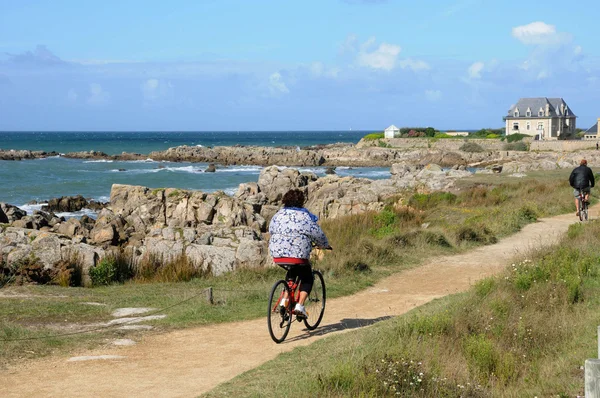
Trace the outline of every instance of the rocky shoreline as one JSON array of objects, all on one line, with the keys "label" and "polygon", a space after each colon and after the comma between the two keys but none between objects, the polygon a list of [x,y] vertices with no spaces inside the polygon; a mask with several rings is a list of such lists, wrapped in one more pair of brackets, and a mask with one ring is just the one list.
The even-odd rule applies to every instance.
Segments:
[{"label": "rocky shoreline", "polygon": [[576,152],[560,151],[513,151],[499,150],[496,142],[490,143],[490,150],[483,148],[482,152],[466,152],[456,148],[456,142],[449,142],[446,149],[440,145],[430,148],[420,146],[393,148],[368,145],[361,141],[357,145],[340,143],[301,148],[297,147],[222,146],[209,147],[193,146],[180,146],[147,154],[127,153],[112,155],[97,151],[86,151],[65,153],[23,150],[0,150],[0,160],[24,160],[60,156],[73,159],[127,161],[144,160],[150,159],[156,161],[213,163],[223,165],[252,165],[265,166],[274,165],[294,167],[320,166],[329,167],[347,166],[352,167],[390,167],[394,164],[402,162],[425,165],[433,163],[445,167],[461,166],[472,167],[483,167],[514,162],[528,163],[542,161],[556,163],[564,159],[579,157],[584,153],[593,158],[600,158],[594,150],[584,150]]},{"label": "rocky shoreline", "polygon": [[[54,269],[76,257],[82,269],[84,284],[90,285],[89,272],[103,258],[113,253],[126,253],[134,265],[151,256],[167,262],[184,255],[196,269],[217,275],[243,267],[258,267],[269,263],[267,248],[267,228],[270,218],[280,206],[281,197],[290,188],[305,190],[308,198],[307,207],[322,219],[334,218],[383,208],[385,200],[394,196],[400,205],[404,196],[415,191],[426,192],[452,189],[456,180],[474,175],[466,168],[479,167],[478,173],[520,173],[535,170],[571,169],[577,165],[584,156],[592,167],[600,162],[600,151],[565,152],[516,152],[496,151],[473,153],[424,149],[402,150],[374,147],[360,148],[353,145],[333,145],[315,149],[239,147],[177,147],[148,155],[155,160],[210,162],[225,164],[259,164],[345,166],[390,165],[391,179],[373,180],[329,174],[320,178],[312,172],[300,172],[292,168],[265,167],[256,182],[241,184],[235,194],[230,196],[222,192],[210,193],[169,188],[156,189],[129,185],[112,185],[109,203],[91,204],[81,197],[59,198],[51,202],[48,207],[29,215],[14,206],[0,203],[0,271],[34,259],[45,269]],[[125,154],[112,157],[99,151],[64,155],[86,159],[109,159],[131,160],[146,159],[147,155]],[[97,205],[97,220],[87,217],[66,219],[55,215],[55,211],[75,211]],[[55,152],[8,151],[15,160],[49,156]],[[2,151],[0,159],[8,152]]]}]

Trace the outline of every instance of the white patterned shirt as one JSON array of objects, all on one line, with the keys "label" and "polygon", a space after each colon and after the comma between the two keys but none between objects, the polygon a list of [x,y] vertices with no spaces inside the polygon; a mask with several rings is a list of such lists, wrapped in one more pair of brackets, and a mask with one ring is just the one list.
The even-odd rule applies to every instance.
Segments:
[{"label": "white patterned shirt", "polygon": [[284,257],[308,259],[312,249],[312,243],[321,248],[325,248],[329,246],[327,238],[317,222],[317,217],[303,208],[292,208],[284,207],[277,212],[273,217],[269,226],[269,231],[271,235],[269,242],[269,249],[271,257]]}]

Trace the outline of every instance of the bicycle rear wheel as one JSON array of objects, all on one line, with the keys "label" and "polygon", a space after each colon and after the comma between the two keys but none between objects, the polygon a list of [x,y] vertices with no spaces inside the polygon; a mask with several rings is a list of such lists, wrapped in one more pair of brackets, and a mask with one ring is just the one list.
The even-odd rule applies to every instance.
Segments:
[{"label": "bicycle rear wheel", "polygon": [[[287,283],[283,280],[278,280],[273,286],[270,293],[268,306],[267,321],[268,328],[271,338],[277,343],[283,342],[287,336],[292,322],[292,316],[289,303],[290,291]],[[281,307],[279,304],[282,298],[287,292],[288,302],[287,307]]]},{"label": "bicycle rear wheel", "polygon": [[318,327],[323,317],[325,309],[326,299],[326,290],[324,280],[322,275],[318,270],[313,270],[314,282],[311,292],[305,303],[305,307],[308,317],[304,319],[304,323],[307,329],[312,330]]},{"label": "bicycle rear wheel", "polygon": [[583,202],[583,209],[582,213],[583,221],[587,221],[588,219],[588,206],[586,202]]},{"label": "bicycle rear wheel", "polygon": [[583,214],[584,201],[583,201],[581,196],[578,197],[579,209],[579,217],[580,221],[584,221]]}]

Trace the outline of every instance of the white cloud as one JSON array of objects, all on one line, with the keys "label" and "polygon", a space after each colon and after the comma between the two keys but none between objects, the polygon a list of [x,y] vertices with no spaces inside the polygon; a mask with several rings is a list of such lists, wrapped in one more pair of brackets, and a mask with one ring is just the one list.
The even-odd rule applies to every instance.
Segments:
[{"label": "white cloud", "polygon": [[96,83],[92,83],[89,85],[90,91],[90,95],[87,99],[87,103],[94,105],[101,105],[109,102],[110,98],[110,93],[104,90],[100,84]]},{"label": "white cloud", "polygon": [[372,37],[362,45],[357,58],[357,62],[361,66],[369,67],[373,69],[382,69],[388,71],[394,69],[399,54],[401,50],[400,46],[386,43],[382,43],[374,50],[369,52],[369,50],[375,43],[375,38]]},{"label": "white cloud", "polygon": [[414,60],[410,58],[408,58],[398,62],[399,66],[403,69],[409,68],[410,69],[414,71],[417,71],[428,70],[432,68],[425,62],[421,60]]},{"label": "white cloud", "polygon": [[468,74],[471,79],[480,79],[481,77],[481,73],[484,67],[484,63],[482,62],[474,62],[468,69]]},{"label": "white cloud", "polygon": [[151,78],[142,83],[140,86],[145,102],[151,102],[168,96],[172,93],[173,89],[173,85],[168,81]]},{"label": "white cloud", "polygon": [[428,100],[433,102],[438,101],[442,98],[442,92],[439,90],[426,90],[425,93],[425,95]]},{"label": "white cloud", "polygon": [[286,94],[290,92],[284,81],[280,73],[276,72],[269,76],[269,89],[272,95]]},{"label": "white cloud", "polygon": [[399,59],[399,55],[401,51],[401,47],[395,44],[385,43],[377,44],[375,37],[371,37],[360,45],[355,35],[349,35],[340,50],[340,54],[349,53],[355,54],[355,64],[359,66],[379,70],[391,71],[397,67],[404,69],[410,69],[414,71],[419,71],[432,69],[426,62],[409,58],[403,59]]},{"label": "white cloud", "polygon": [[335,78],[339,75],[340,69],[335,67],[331,68],[327,68],[323,63],[319,62],[314,62],[308,66],[311,74],[316,77],[326,77]]},{"label": "white cloud", "polygon": [[512,30],[512,36],[527,45],[556,45],[570,41],[571,37],[572,36],[566,33],[557,32],[555,25],[550,25],[540,21],[536,22],[533,22],[529,24],[515,27]]},{"label": "white cloud", "polygon": [[74,89],[72,88],[68,90],[67,96],[68,100],[72,102],[76,102],[78,97],[78,95]]}]

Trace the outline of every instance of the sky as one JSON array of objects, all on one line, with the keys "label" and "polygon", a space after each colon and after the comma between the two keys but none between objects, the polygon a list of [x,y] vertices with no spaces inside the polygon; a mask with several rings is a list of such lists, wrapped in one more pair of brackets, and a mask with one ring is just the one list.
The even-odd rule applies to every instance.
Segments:
[{"label": "sky", "polygon": [[522,97],[562,97],[577,116],[577,127],[588,128],[600,117],[600,1],[594,0],[529,2],[476,0],[260,0],[84,1],[0,0],[0,130],[148,131],[337,130],[382,130],[388,126],[430,126],[440,129],[502,128],[508,109]]}]

